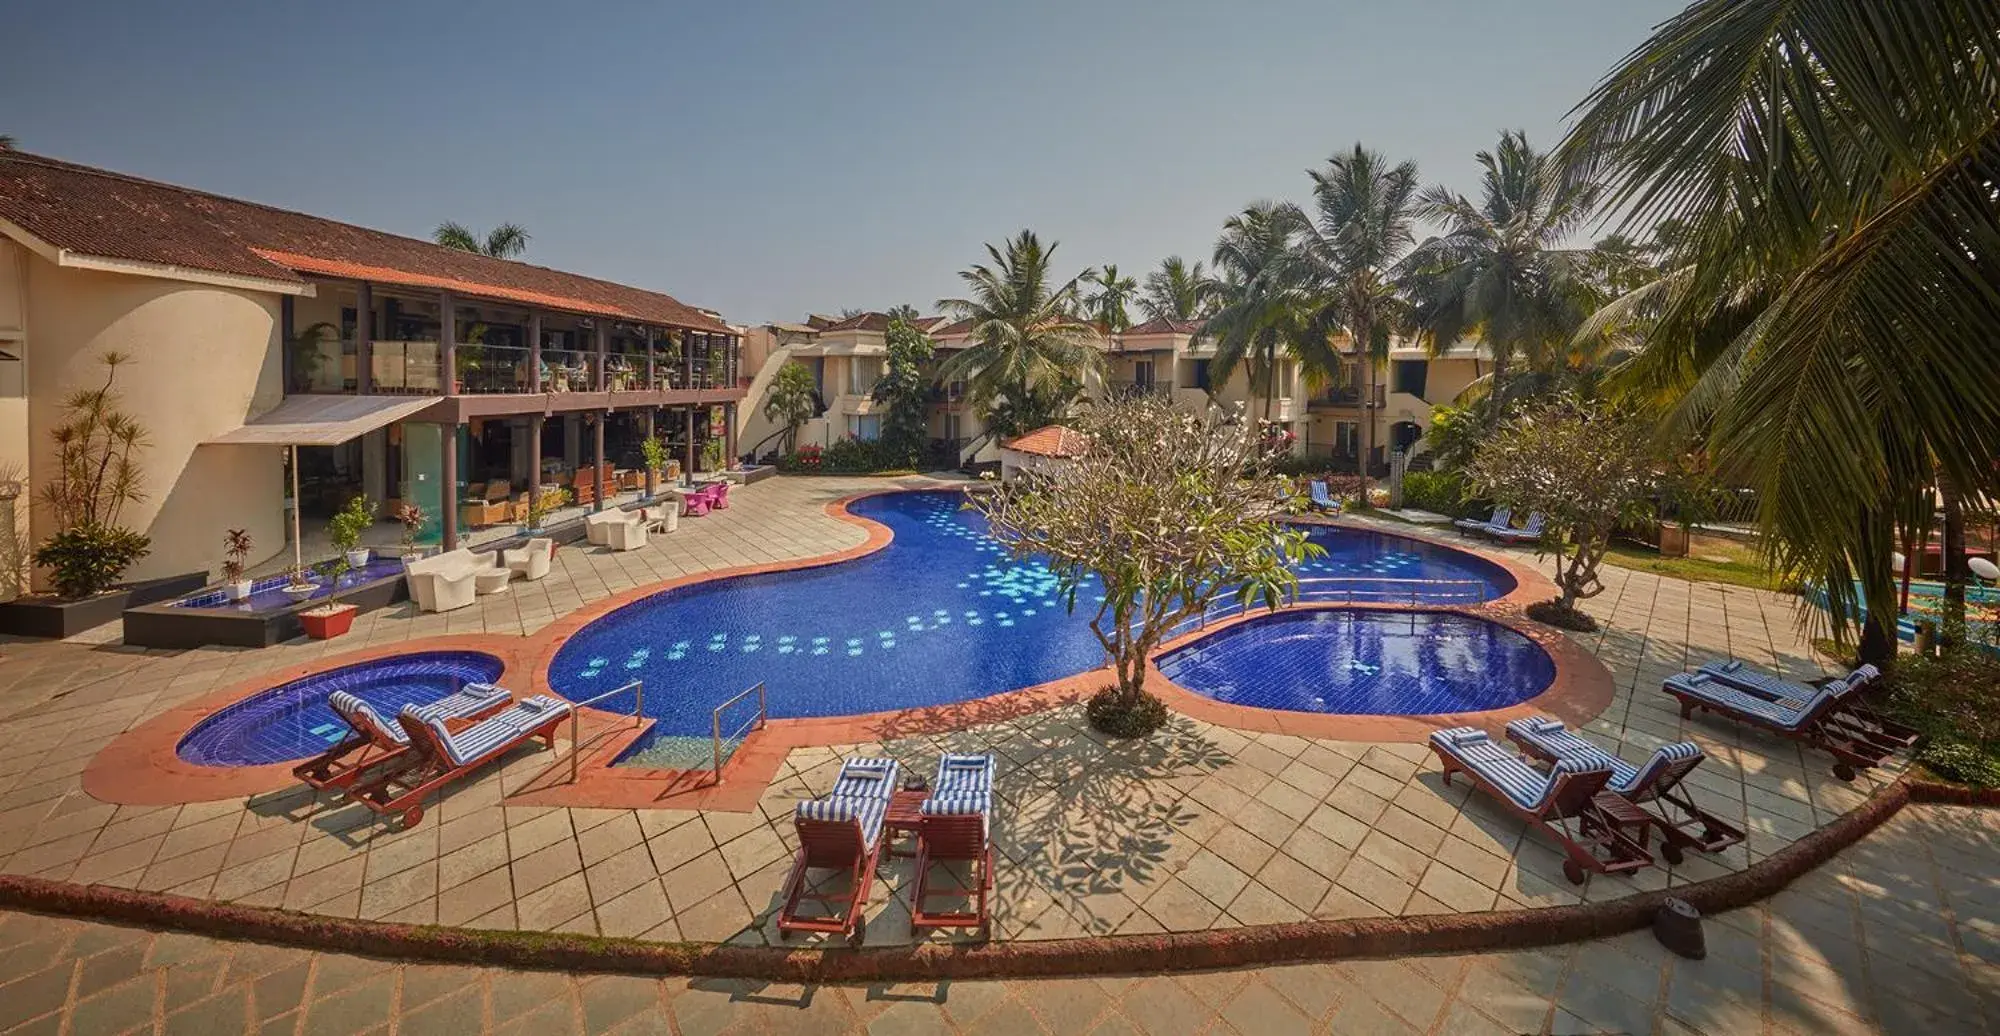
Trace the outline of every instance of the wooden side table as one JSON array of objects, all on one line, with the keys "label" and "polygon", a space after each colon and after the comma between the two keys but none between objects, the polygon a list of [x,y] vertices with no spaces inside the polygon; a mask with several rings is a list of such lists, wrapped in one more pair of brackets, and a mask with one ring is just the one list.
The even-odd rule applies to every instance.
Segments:
[{"label": "wooden side table", "polygon": [[884,826],[889,852],[892,857],[908,857],[916,855],[914,848],[898,849],[896,845],[897,836],[903,834],[915,836],[921,824],[921,805],[929,798],[929,789],[903,789],[893,793],[885,817]]}]

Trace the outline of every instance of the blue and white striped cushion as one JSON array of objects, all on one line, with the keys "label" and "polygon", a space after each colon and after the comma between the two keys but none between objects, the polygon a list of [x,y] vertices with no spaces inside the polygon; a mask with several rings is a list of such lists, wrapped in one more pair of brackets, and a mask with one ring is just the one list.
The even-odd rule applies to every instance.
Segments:
[{"label": "blue and white striped cushion", "polygon": [[879,837],[886,814],[887,802],[870,798],[831,797],[824,799],[804,801],[795,806],[795,826],[798,821],[843,822],[851,821],[859,824],[864,844],[871,844]]},{"label": "blue and white striped cushion", "polygon": [[446,716],[434,707],[406,706],[402,713],[430,727],[445,747],[447,757],[455,766],[463,766],[521,738],[530,731],[547,723],[551,716],[566,714],[570,709],[569,702],[545,696],[537,696],[517,703],[508,709],[453,734],[446,725]]},{"label": "blue and white striped cushion", "polygon": [[329,706],[352,726],[356,732],[366,737],[373,733],[398,745],[408,745],[408,735],[399,725],[386,722],[370,704],[350,692],[339,691],[332,694],[329,699]]},{"label": "blue and white striped cushion", "polygon": [[1613,773],[1612,784],[1617,785],[1630,781],[1637,773],[1637,768],[1566,728],[1562,722],[1546,715],[1511,721],[1507,726],[1510,736],[1533,745],[1558,758],[1573,758],[1611,769]]},{"label": "blue and white striped cushion", "polygon": [[[1653,786],[1668,768],[1690,759],[1698,761],[1706,756],[1694,742],[1683,741],[1665,745],[1655,750],[1645,764],[1628,775],[1620,772],[1620,767],[1614,767],[1614,776],[1608,787],[1620,794],[1640,800],[1650,798],[1655,792]],[[1632,770],[1620,761],[1623,770]]]},{"label": "blue and white striped cushion", "polygon": [[991,812],[991,798],[990,794],[957,792],[944,794],[935,794],[921,803],[920,813],[926,816],[985,815]]},{"label": "blue and white striped cushion", "polygon": [[945,754],[940,758],[932,786],[932,795],[942,797],[949,793],[961,792],[988,793],[992,792],[995,767],[994,756],[983,754]]},{"label": "blue and white striped cushion", "polygon": [[858,757],[846,760],[830,793],[830,797],[878,799],[886,802],[894,794],[900,765],[893,759],[877,757]]},{"label": "blue and white striped cushion", "polygon": [[1809,701],[1821,693],[1844,695],[1866,685],[1879,675],[1879,669],[1872,665],[1864,665],[1819,687],[1785,679],[1753,668],[1738,660],[1705,663],[1698,670],[1739,689],[1773,699],[1786,698]]},{"label": "blue and white striped cushion", "polygon": [[1828,692],[1813,692],[1811,697],[1801,701],[1798,708],[1789,707],[1775,700],[1737,689],[1706,673],[1697,672],[1672,676],[1663,682],[1663,686],[1680,690],[1690,696],[1727,711],[1753,715],[1787,730],[1797,729],[1819,696]]},{"label": "blue and white striped cushion", "polygon": [[462,717],[481,711],[511,697],[510,693],[503,688],[487,683],[469,683],[457,692],[435,703],[433,707],[444,712],[447,716]]},{"label": "blue and white striped cushion", "polygon": [[1430,739],[1433,744],[1499,790],[1518,806],[1530,812],[1539,812],[1546,804],[1561,776],[1606,770],[1602,765],[1565,759],[1556,763],[1551,773],[1545,776],[1511,752],[1494,743],[1482,730],[1466,727],[1434,732]]}]

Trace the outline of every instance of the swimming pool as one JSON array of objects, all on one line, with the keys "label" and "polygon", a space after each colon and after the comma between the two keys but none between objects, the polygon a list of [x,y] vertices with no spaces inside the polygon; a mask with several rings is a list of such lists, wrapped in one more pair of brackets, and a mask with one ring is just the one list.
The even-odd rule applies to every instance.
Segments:
[{"label": "swimming pool", "polygon": [[[871,496],[852,503],[849,512],[887,525],[895,534],[888,546],[864,557],[815,568],[718,580],[662,592],[609,613],[578,630],[554,656],[547,674],[551,688],[573,700],[588,700],[638,678],[646,684],[644,711],[656,720],[649,737],[628,751],[623,761],[659,764],[643,757],[655,740],[709,735],[715,705],[762,681],[767,687],[770,717],[778,718],[843,716],[962,702],[1067,677],[1100,666],[1103,652],[1087,625],[1095,604],[1091,587],[1080,591],[1074,616],[1056,596],[1056,577],[1040,563],[1014,560],[986,532],[985,521],[954,492],[918,491]],[[1480,584],[1487,600],[1511,592],[1514,580],[1498,565],[1447,547],[1346,527],[1313,526],[1309,533],[1328,553],[1301,566],[1303,578],[1344,578],[1363,594],[1373,587],[1399,599],[1423,588],[1401,580],[1450,580]],[[631,711],[630,694],[618,694],[598,705],[610,711]]]},{"label": "swimming pool", "polygon": [[442,651],[417,653],[358,663],[300,678],[237,702],[200,721],[176,746],[176,753],[185,762],[211,766],[246,766],[279,763],[310,758],[346,737],[351,729],[327,704],[333,692],[347,690],[373,705],[383,717],[392,717],[406,704],[427,704],[453,693],[468,682],[494,682],[505,667],[498,657],[476,651]]},{"label": "swimming pool", "polygon": [[1499,623],[1457,613],[1326,610],[1292,610],[1250,619],[1161,655],[1157,664],[1162,673],[1181,687],[1221,702],[1265,709],[1356,715],[1421,715],[1493,710],[1517,704],[1544,692],[1554,680],[1554,660],[1528,637]]}]

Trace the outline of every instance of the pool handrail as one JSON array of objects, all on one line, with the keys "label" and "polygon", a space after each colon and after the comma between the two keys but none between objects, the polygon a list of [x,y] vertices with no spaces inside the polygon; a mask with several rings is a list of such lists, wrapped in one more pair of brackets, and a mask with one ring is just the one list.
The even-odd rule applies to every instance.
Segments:
[{"label": "pool handrail", "polygon": [[574,702],[570,711],[571,741],[571,778],[572,784],[578,779],[582,744],[580,738],[580,713],[583,708],[630,690],[635,693],[634,726],[640,725],[643,720],[643,681],[636,679],[619,687],[581,702]]},{"label": "pool handrail", "polygon": [[[1466,579],[1441,580],[1380,577],[1314,577],[1299,580],[1299,589],[1282,607],[1303,602],[1339,601],[1350,606],[1357,600],[1357,592],[1367,596],[1362,599],[1376,603],[1397,603],[1407,587],[1407,600],[1402,602],[1413,608],[1425,603],[1461,603],[1464,599],[1477,604],[1486,604],[1492,587],[1486,581]],[[1183,620],[1170,629],[1169,636],[1178,636],[1190,628],[1205,629],[1209,622],[1245,612],[1252,607],[1231,595],[1211,603],[1200,613]],[[1472,588],[1477,594],[1445,599],[1421,597],[1425,588]],[[1369,587],[1390,586],[1384,589],[1356,589],[1364,584]],[[1329,588],[1331,592],[1321,593],[1318,588]]]},{"label": "pool handrail", "polygon": [[717,786],[723,782],[723,768],[722,747],[724,739],[722,732],[722,715],[724,711],[754,693],[758,701],[758,708],[751,720],[729,734],[728,740],[733,742],[750,731],[763,728],[767,719],[767,695],[765,682],[760,682],[721,703],[712,710],[712,770]]}]

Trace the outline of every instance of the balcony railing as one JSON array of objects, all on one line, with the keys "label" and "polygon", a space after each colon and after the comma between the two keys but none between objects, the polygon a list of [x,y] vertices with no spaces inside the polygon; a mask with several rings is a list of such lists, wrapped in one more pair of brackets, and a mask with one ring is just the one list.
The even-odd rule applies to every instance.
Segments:
[{"label": "balcony railing", "polygon": [[465,344],[457,347],[456,358],[458,391],[469,394],[503,394],[528,392],[530,387],[529,364],[530,352],[527,348],[478,344]]},{"label": "balcony railing", "polygon": [[439,342],[433,341],[377,341],[372,343],[370,365],[371,391],[381,394],[440,394],[442,390]]},{"label": "balcony railing", "polygon": [[549,393],[594,391],[596,387],[595,371],[596,357],[594,352],[578,350],[560,350],[544,349],[541,354],[543,391]]},{"label": "balcony railing", "polygon": [[[446,391],[440,342],[379,340],[370,344],[370,392],[393,395],[437,395]],[[456,349],[454,381],[460,394],[524,394],[532,391],[532,351],[526,347],[461,342]],[[357,391],[357,348],[350,339],[294,346],[290,355],[292,369],[287,391],[338,394]],[[661,350],[653,359],[653,388],[715,390],[738,387],[731,378],[732,364],[728,357],[698,358],[690,366],[674,355]],[[597,355],[593,350],[541,350],[541,392],[550,393],[597,391]],[[644,352],[611,352],[605,359],[605,387],[611,391],[640,391],[648,389]]]},{"label": "balcony railing", "polygon": [[[1326,390],[1312,396],[1309,401],[1309,406],[1360,406],[1365,394],[1360,386],[1347,386]],[[1384,407],[1386,395],[1385,386],[1375,385],[1373,396],[1373,407],[1378,408]]]}]

